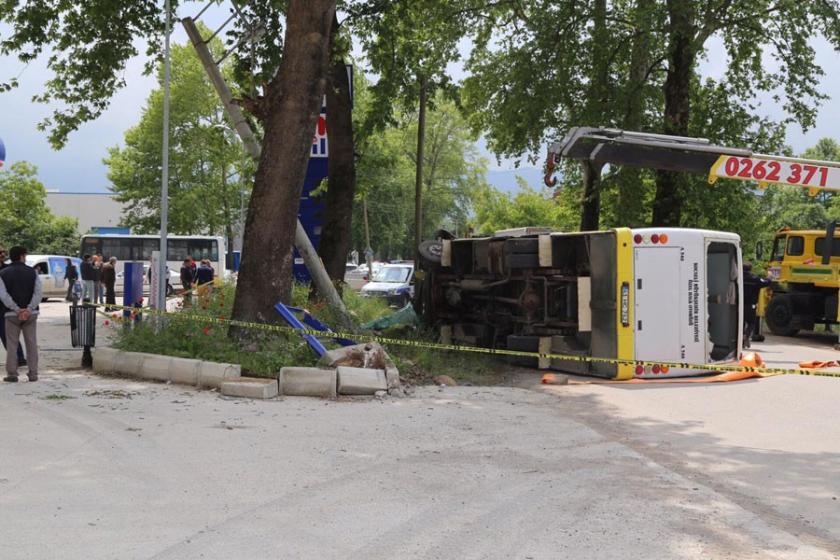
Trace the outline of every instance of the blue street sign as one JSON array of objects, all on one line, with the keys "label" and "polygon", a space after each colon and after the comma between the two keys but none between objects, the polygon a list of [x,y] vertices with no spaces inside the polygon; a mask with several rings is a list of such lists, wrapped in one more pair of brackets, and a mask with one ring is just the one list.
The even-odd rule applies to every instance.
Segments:
[{"label": "blue street sign", "polygon": [[1,168],[4,164],[5,157],[6,153],[5,152],[5,147],[1,137],[0,140],[0,166]]}]

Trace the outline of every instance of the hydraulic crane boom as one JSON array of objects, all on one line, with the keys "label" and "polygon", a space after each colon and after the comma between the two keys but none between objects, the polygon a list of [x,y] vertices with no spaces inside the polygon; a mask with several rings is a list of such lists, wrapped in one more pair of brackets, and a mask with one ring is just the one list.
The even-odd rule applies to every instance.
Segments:
[{"label": "hydraulic crane boom", "polygon": [[622,165],[661,170],[708,174],[709,183],[713,183],[720,178],[757,182],[760,189],[771,183],[807,188],[812,196],[821,190],[840,191],[840,163],[782,156],[759,154],[747,149],[712,145],[708,139],[674,136],[603,128],[577,127],[570,130],[563,139],[550,144],[546,166],[545,184],[552,187],[557,183],[553,176],[559,158],[573,159],[591,162],[599,167],[607,164]]}]

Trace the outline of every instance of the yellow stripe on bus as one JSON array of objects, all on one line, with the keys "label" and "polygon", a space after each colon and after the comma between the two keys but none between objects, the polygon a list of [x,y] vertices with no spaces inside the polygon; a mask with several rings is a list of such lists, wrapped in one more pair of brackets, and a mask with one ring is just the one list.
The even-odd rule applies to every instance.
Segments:
[{"label": "yellow stripe on bus", "polygon": [[[631,229],[626,228],[616,228],[616,308],[616,330],[617,334],[616,357],[621,360],[631,360],[635,357],[634,330],[634,293],[633,242]],[[617,365],[616,379],[633,379],[635,372],[635,368],[632,364],[622,363]],[[625,283],[628,287],[627,318],[626,326],[622,321],[622,287]]]}]

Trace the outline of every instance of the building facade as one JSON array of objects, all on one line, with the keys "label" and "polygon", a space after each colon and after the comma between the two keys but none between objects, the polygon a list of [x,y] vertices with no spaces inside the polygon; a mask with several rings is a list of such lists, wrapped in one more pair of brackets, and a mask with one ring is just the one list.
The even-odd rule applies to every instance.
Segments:
[{"label": "building facade", "polygon": [[57,216],[65,216],[78,219],[79,235],[87,233],[98,228],[115,228],[119,226],[124,208],[123,204],[117,201],[114,193],[80,193],[53,191],[47,190],[46,203],[51,212]]}]

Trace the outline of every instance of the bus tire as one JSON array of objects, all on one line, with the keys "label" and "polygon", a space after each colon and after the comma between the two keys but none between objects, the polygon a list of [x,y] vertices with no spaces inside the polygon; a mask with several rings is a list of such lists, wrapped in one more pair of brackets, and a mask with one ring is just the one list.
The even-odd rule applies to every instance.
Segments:
[{"label": "bus tire", "polygon": [[773,334],[783,336],[795,336],[799,330],[794,321],[794,308],[792,298],[785,295],[779,295],[772,298],[765,312],[765,321],[768,327]]}]

